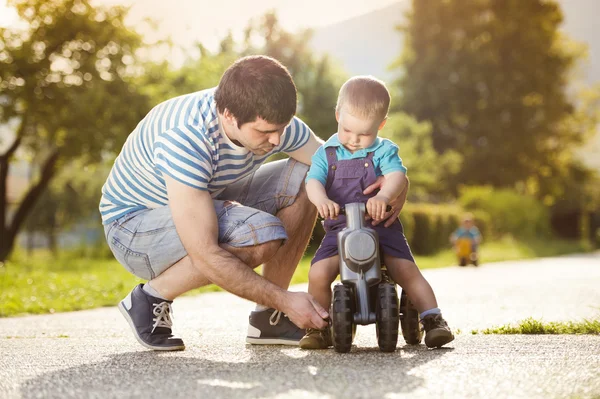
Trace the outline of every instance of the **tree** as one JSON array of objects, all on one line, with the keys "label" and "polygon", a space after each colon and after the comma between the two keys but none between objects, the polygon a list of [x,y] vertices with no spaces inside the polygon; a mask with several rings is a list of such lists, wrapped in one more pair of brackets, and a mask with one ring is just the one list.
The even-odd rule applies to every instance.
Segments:
[{"label": "tree", "polygon": [[[136,50],[143,45],[138,34],[126,28],[123,22],[127,10],[121,7],[93,8],[87,0],[13,0],[8,3],[15,7],[20,17],[28,26],[25,30],[0,28],[0,123],[17,123],[14,139],[5,153],[0,155],[0,261],[6,260],[13,247],[16,235],[35,203],[54,176],[70,159],[82,157],[91,162],[100,160],[108,153],[121,146],[128,134],[148,108],[148,97],[140,95],[128,79],[136,73]],[[33,158],[41,159],[39,178],[28,190],[11,220],[7,216],[6,185],[10,163],[18,149],[22,149]]]},{"label": "tree", "polygon": [[518,182],[537,189],[536,196],[558,195],[548,186],[557,184],[556,179],[569,165],[566,161],[576,145],[582,142],[589,124],[583,119],[577,117],[579,104],[567,94],[568,76],[580,54],[580,48],[571,43],[558,31],[564,16],[555,1],[531,0],[448,0],[428,2],[413,1],[413,10],[408,25],[402,29],[406,32],[405,50],[399,62],[404,71],[398,82],[403,97],[398,109],[415,116],[419,121],[432,121],[433,146],[439,154],[453,149],[463,155],[462,169],[450,186],[456,188],[456,183],[475,184],[491,184],[497,187],[509,187]]},{"label": "tree", "polygon": [[241,51],[241,55],[262,54],[270,56],[278,60],[287,67],[292,75],[298,91],[299,101],[298,114],[311,128],[318,135],[325,140],[338,130],[334,112],[338,92],[346,77],[345,73],[331,61],[327,55],[316,55],[310,47],[310,42],[312,35],[312,30],[305,30],[295,34],[285,31],[280,25],[275,12],[268,12],[259,20],[251,22],[246,29],[246,35],[244,47]]},{"label": "tree", "polygon": [[402,113],[395,113],[390,115],[386,124],[380,135],[391,140],[399,145],[399,154],[408,170],[411,184],[409,194],[412,201],[430,201],[442,199],[446,194],[444,185],[440,183],[453,177],[460,169],[461,156],[453,151],[448,151],[442,155],[438,155],[433,147],[431,133],[431,124],[427,122],[419,122],[409,115]]}]

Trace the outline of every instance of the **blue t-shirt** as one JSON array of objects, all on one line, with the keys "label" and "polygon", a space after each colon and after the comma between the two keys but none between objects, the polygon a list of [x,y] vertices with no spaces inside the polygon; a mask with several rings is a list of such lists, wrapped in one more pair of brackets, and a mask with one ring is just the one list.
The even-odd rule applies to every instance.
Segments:
[{"label": "blue t-shirt", "polygon": [[291,152],[299,149],[308,142],[311,132],[306,124],[295,117],[285,129],[280,142],[269,154],[255,155],[247,149],[232,142],[223,131],[219,123],[213,88],[167,100],[153,108],[131,133],[118,156],[103,188],[100,208],[103,224],[107,224],[131,212],[142,209],[151,209],[167,205],[168,200],[164,176],[167,175],[190,187],[210,192],[213,199],[228,186],[258,169],[270,155],[280,152]]},{"label": "blue t-shirt", "polygon": [[454,236],[457,238],[466,238],[471,240],[475,240],[481,236],[480,232],[478,228],[474,226],[469,229],[467,229],[461,226],[454,232]]},{"label": "blue t-shirt", "polygon": [[312,158],[312,164],[307,175],[306,182],[313,178],[320,181],[325,187],[328,173],[328,163],[325,148],[332,146],[337,146],[336,154],[338,160],[344,160],[360,158],[365,158],[369,152],[373,152],[373,160],[376,176],[384,175],[398,171],[405,173],[407,170],[398,154],[399,149],[398,146],[388,139],[377,137],[373,145],[366,149],[361,149],[352,153],[340,143],[337,132],[322,146],[316,152]]}]

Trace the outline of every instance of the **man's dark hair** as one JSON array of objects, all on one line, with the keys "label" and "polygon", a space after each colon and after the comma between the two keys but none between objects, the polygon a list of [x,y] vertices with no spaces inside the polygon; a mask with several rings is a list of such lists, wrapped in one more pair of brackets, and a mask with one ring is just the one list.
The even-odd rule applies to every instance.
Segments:
[{"label": "man's dark hair", "polygon": [[296,112],[297,93],[295,85],[289,72],[278,60],[265,56],[248,56],[238,60],[225,71],[215,92],[215,99],[218,111],[222,114],[226,108],[231,112],[236,119],[239,127],[248,122],[253,122],[258,116],[271,124],[283,124],[289,122]]}]

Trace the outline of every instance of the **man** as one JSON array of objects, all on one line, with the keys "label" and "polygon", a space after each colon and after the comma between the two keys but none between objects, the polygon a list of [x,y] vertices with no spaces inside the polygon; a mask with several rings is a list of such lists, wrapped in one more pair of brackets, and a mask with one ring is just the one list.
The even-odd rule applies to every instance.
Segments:
[{"label": "man", "polygon": [[[247,342],[259,344],[297,344],[304,334],[304,328],[324,328],[328,314],[309,294],[287,291],[293,273],[306,248],[316,217],[316,210],[308,200],[303,183],[311,157],[323,142],[296,116],[296,87],[287,69],[274,59],[262,55],[241,58],[226,70],[217,87],[168,100],[155,107],[138,125],[126,141],[103,188],[100,206],[107,241],[117,260],[135,275],[149,281],[136,287],[118,306],[139,342],[147,348],[158,350],[183,350],[184,342],[172,335],[171,304],[176,297],[190,290],[213,283],[239,296],[257,302],[257,309],[250,314]],[[285,152],[291,158],[260,166],[271,154]],[[263,263],[263,277],[252,270]]]}]

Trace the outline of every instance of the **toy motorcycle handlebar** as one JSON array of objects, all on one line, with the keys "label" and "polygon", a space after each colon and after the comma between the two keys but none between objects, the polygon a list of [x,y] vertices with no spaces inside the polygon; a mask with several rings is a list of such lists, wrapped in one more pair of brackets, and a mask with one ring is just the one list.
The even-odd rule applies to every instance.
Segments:
[{"label": "toy motorcycle handlebar", "polygon": [[[345,206],[341,206],[340,208],[339,215],[346,215],[346,211]],[[394,209],[389,205],[387,205],[386,208],[386,212],[390,212]],[[365,206],[365,214],[369,215],[368,214],[368,212],[366,209],[366,203]]]}]

